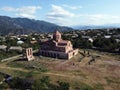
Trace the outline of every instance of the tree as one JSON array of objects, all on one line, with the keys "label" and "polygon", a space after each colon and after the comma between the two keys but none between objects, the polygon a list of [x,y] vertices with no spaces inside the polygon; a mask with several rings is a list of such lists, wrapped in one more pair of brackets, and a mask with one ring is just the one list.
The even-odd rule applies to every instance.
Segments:
[{"label": "tree", "polygon": [[24,83],[24,79],[23,79],[16,77],[15,78],[14,77],[10,83],[9,82],[10,87],[14,89],[18,89],[25,90]]},{"label": "tree", "polygon": [[60,82],[58,81],[59,86],[59,90],[69,90],[70,85],[69,84],[69,83],[64,82]]},{"label": "tree", "polygon": [[5,90],[9,88],[9,87],[8,83],[4,82],[0,85],[0,89],[3,90]]},{"label": "tree", "polygon": [[51,90],[49,88],[50,80],[48,76],[45,76],[40,79],[36,80],[32,86],[32,90]]}]

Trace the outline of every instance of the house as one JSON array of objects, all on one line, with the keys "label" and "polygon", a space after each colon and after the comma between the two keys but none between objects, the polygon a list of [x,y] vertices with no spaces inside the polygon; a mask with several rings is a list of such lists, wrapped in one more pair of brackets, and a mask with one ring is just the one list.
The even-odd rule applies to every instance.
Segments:
[{"label": "house", "polygon": [[73,47],[71,41],[67,40],[63,40],[61,36],[61,33],[59,31],[55,31],[53,35],[53,39],[46,41],[42,43],[40,51],[40,55],[44,56],[57,58],[70,59],[76,55],[78,54],[78,49],[73,49]]},{"label": "house", "polygon": [[91,37],[89,36],[82,36],[83,39],[89,39]]},{"label": "house", "polygon": [[120,34],[116,35],[113,35],[114,38],[120,39]]},{"label": "house", "polygon": [[120,41],[120,39],[115,39],[115,40],[118,44]]},{"label": "house", "polygon": [[30,41],[31,44],[34,44],[38,42],[35,40]]},{"label": "house", "polygon": [[53,35],[52,34],[48,34],[47,38],[53,39]]},{"label": "house", "polygon": [[112,37],[110,35],[106,35],[105,34],[104,38],[108,39]]},{"label": "house", "polygon": [[6,51],[7,47],[6,45],[0,45],[0,50],[2,50]]},{"label": "house", "polygon": [[94,40],[89,36],[82,36],[82,38],[91,42],[92,44]]},{"label": "house", "polygon": [[11,46],[8,51],[22,51],[24,49],[22,47],[18,46]]},{"label": "house", "polygon": [[21,40],[17,41],[17,44],[21,44],[25,43]]}]

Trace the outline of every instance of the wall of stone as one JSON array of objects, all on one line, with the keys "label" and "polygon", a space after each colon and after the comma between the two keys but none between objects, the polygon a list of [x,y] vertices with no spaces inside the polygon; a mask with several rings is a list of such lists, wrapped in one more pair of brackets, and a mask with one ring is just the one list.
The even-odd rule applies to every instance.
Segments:
[{"label": "wall of stone", "polygon": [[74,56],[78,54],[78,49],[74,49],[74,50],[73,53],[74,51]]},{"label": "wall of stone", "polygon": [[51,57],[58,58],[68,59],[68,57],[67,53],[54,51],[50,51],[40,50],[40,55],[45,56]]}]

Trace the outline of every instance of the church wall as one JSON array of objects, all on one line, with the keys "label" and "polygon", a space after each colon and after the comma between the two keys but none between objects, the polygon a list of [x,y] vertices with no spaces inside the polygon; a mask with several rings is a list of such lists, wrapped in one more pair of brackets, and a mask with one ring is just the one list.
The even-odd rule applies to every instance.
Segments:
[{"label": "church wall", "polygon": [[43,44],[42,44],[40,52],[40,56],[41,55],[49,57],[59,58],[70,59],[74,56],[78,54],[78,49],[73,50],[73,47],[71,42],[67,40],[62,40],[61,35],[57,30],[53,35],[53,40],[50,40],[46,42]]},{"label": "church wall", "polygon": [[40,55],[45,56],[51,57],[58,58],[68,59],[68,55],[66,53],[62,52],[52,51],[40,50]]},{"label": "church wall", "polygon": [[69,52],[68,55],[68,59],[71,59],[73,56],[73,52]]},{"label": "church wall", "polygon": [[78,54],[78,49],[76,49],[72,52],[74,52],[74,56]]}]

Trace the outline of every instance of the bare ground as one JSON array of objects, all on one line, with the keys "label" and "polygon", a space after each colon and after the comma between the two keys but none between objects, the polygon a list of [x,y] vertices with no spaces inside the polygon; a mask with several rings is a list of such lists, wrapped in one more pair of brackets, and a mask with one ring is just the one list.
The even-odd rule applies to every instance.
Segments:
[{"label": "bare ground", "polygon": [[[106,90],[120,90],[120,59],[119,55],[114,55],[107,53],[95,51],[91,51],[91,56],[89,56],[81,57],[83,56],[79,54],[75,57],[70,60],[61,60],[50,58],[42,58],[36,57],[37,60],[35,61],[30,62],[24,61],[26,62],[20,61],[15,61],[14,63],[21,63],[19,64],[29,63],[27,64],[31,63],[36,65],[37,64],[45,65],[49,70],[48,72],[43,73],[43,75],[47,75],[51,77],[53,81],[56,81],[60,79],[60,80],[67,81],[71,83],[78,83],[78,86],[80,82],[83,82],[87,84],[92,86],[93,87],[97,87],[94,85],[100,85]],[[24,69],[21,66],[20,68],[10,67],[6,65],[8,63],[2,63],[0,67],[0,70],[4,69],[15,70],[26,72],[28,72],[28,70]],[[95,58],[95,61],[94,61],[89,64],[89,63],[92,58],[92,56],[96,56],[96,55],[100,57]],[[34,76],[37,77],[39,77],[39,75]],[[14,62],[7,62],[9,63],[13,63]],[[99,89],[97,90],[101,90],[103,89]],[[70,89],[73,90],[75,89]]]}]

